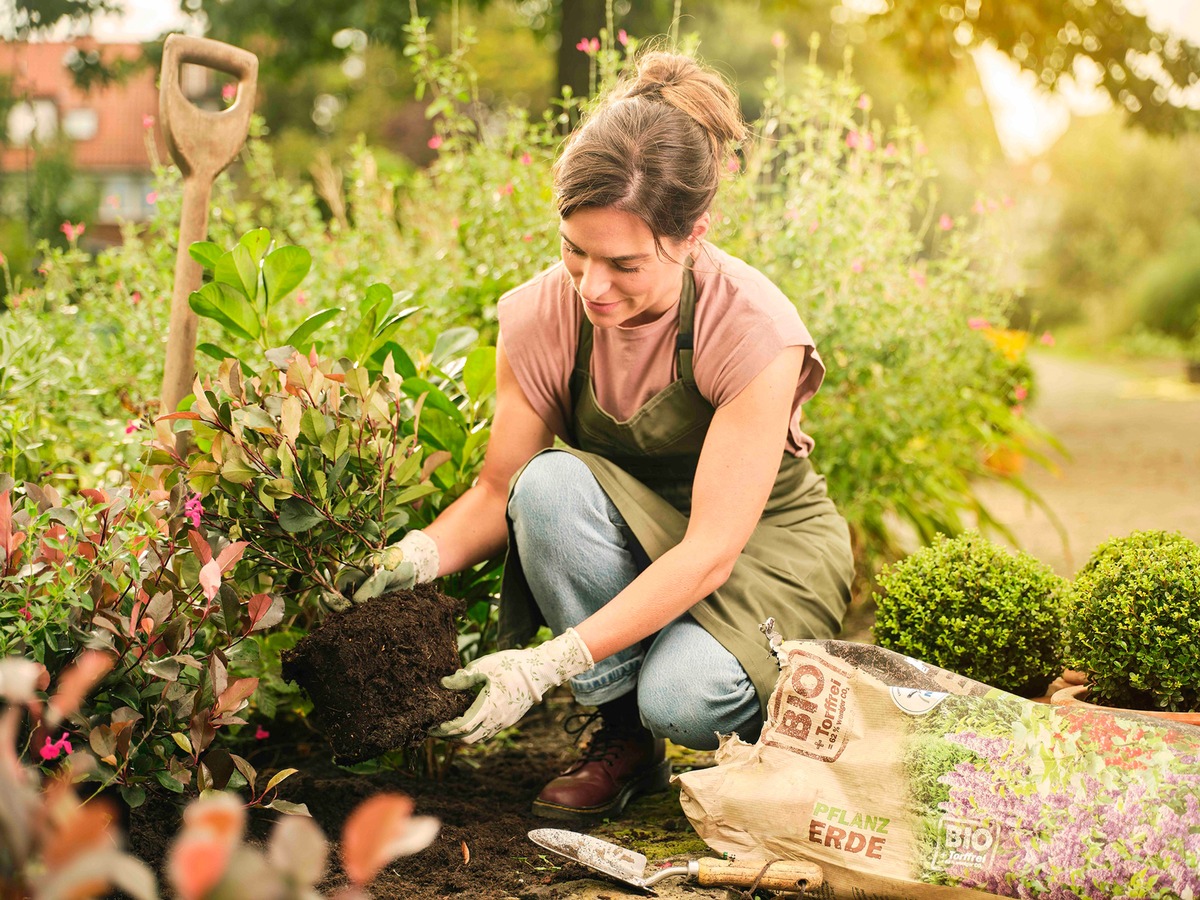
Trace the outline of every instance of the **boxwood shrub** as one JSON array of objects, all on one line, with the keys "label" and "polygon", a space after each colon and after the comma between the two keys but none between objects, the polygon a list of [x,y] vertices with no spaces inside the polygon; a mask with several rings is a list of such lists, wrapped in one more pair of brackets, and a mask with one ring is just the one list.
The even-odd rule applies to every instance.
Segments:
[{"label": "boxwood shrub", "polygon": [[1087,673],[1091,685],[1089,699],[1100,704],[1139,709],[1159,709],[1181,712],[1200,711],[1200,545],[1181,534],[1143,530],[1101,544],[1077,576],[1068,595],[1064,632],[1066,664]]},{"label": "boxwood shrub", "polygon": [[1060,669],[1061,608],[1065,582],[1047,566],[1026,553],[1012,553],[971,531],[952,539],[939,534],[930,545],[883,569],[875,598],[877,613],[874,634],[877,644],[1010,692],[1031,696],[1041,692]]}]

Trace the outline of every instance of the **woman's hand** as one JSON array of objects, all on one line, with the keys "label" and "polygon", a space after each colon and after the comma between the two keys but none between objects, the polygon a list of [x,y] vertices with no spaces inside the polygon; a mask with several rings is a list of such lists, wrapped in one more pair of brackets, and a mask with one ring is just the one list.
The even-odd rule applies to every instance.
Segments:
[{"label": "woman's hand", "polygon": [[500,651],[475,660],[452,675],[442,679],[442,686],[452,690],[468,690],[476,686],[483,686],[474,702],[463,716],[437,726],[429,731],[432,736],[455,739],[470,743],[489,739],[503,729],[515,724],[534,703],[541,700],[546,691],[591,668],[594,663],[587,646],[572,627],[562,634],[532,649]]}]

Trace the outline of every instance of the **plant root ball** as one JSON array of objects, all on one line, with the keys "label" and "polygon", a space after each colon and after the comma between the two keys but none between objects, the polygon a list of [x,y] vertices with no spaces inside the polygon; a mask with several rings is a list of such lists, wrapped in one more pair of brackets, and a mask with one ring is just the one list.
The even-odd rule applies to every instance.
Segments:
[{"label": "plant root ball", "polygon": [[444,595],[431,585],[418,585],[413,591],[393,592],[341,613],[330,614],[311,633],[283,655],[282,676],[303,688],[314,704],[313,719],[332,744],[338,764],[354,764],[393,750],[409,750],[423,743],[428,728],[463,714],[474,698],[471,693],[443,689],[439,680],[460,668],[455,618],[462,610],[462,602]]}]

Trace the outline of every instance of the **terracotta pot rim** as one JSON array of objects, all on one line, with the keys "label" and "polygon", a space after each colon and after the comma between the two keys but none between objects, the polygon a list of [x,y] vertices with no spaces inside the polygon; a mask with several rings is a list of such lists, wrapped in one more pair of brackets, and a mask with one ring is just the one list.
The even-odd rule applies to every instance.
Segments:
[{"label": "terracotta pot rim", "polygon": [[1200,712],[1176,712],[1160,710],[1144,710],[1109,707],[1089,702],[1085,699],[1090,689],[1090,685],[1084,684],[1065,687],[1052,694],[1051,701],[1052,705],[1069,706],[1082,706],[1092,709],[1118,714],[1122,713],[1148,716],[1196,726],[1200,726]]}]

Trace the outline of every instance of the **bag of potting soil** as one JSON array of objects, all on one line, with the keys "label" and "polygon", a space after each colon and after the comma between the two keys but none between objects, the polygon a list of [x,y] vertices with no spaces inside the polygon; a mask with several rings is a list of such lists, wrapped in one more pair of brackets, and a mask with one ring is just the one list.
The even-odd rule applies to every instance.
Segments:
[{"label": "bag of potting soil", "polygon": [[1053,899],[1129,897],[1200,898],[1200,729],[1143,716],[1031,702],[877,647],[834,641],[783,642],[777,649],[783,671],[768,704],[768,721],[756,745],[725,737],[714,767],[680,775],[683,809],[700,836],[714,849],[746,857],[812,860],[823,866],[826,883],[810,897],[898,899],[991,895]]}]

